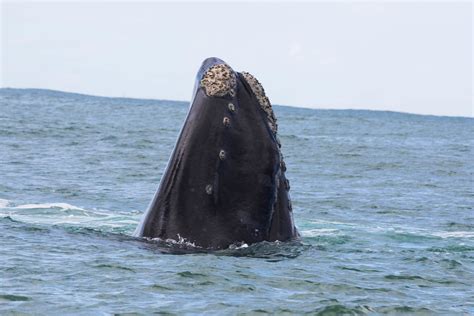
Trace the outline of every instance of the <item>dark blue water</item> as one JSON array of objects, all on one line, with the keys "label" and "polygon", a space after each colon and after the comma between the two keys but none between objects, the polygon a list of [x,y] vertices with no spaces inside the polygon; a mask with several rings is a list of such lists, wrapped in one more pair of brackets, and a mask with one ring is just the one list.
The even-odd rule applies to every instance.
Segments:
[{"label": "dark blue water", "polygon": [[163,245],[130,237],[156,189],[187,111],[187,104],[181,102],[94,97],[38,90],[0,89],[0,314],[22,312],[39,314],[182,313],[236,314],[241,313],[306,313],[326,315],[347,314],[474,314],[474,199],[473,176],[474,119],[414,115],[390,112],[315,110],[275,106],[291,189],[296,223],[303,237],[300,243],[265,243],[212,253],[189,252],[185,244]]}]

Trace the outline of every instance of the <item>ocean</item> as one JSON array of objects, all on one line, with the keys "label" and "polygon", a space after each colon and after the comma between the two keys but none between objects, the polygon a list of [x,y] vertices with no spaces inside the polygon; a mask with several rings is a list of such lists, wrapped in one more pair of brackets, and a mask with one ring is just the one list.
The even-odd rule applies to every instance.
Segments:
[{"label": "ocean", "polygon": [[274,106],[291,189],[295,222],[302,236],[300,241],[285,243],[263,243],[212,252],[194,251],[187,244],[146,241],[131,236],[155,192],[187,112],[187,102],[98,97],[36,89],[0,89],[0,314],[153,314],[254,314],[371,315],[388,314],[455,315],[474,314],[474,118],[428,116],[391,112],[356,110],[321,110]]}]

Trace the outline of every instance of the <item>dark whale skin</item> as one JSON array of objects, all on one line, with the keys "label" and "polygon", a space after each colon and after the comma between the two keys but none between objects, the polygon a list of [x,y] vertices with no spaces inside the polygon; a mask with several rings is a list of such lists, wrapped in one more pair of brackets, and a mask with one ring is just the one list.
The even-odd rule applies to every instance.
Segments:
[{"label": "dark whale skin", "polygon": [[292,211],[288,193],[289,185],[284,173],[285,169],[277,138],[256,95],[243,75],[232,71],[234,78],[232,93],[221,96],[209,96],[201,83],[204,75],[213,65],[224,65],[231,68],[221,60],[216,58],[208,58],[203,63],[197,75],[194,96],[186,119],[157,191],[135,234],[140,237],[181,240],[183,239],[200,247],[214,249],[222,249],[236,243],[245,243],[250,244],[263,241],[284,241],[299,237],[293,221]]}]

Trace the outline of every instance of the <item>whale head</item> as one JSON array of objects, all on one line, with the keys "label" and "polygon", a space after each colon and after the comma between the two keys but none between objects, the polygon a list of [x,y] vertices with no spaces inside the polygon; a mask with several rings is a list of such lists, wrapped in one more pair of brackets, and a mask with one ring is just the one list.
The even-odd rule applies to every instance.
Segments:
[{"label": "whale head", "polygon": [[289,198],[289,183],[285,176],[286,167],[281,152],[277,132],[277,123],[273,110],[261,84],[250,73],[234,71],[225,61],[214,57],[205,59],[198,71],[189,111],[158,189],[136,233],[139,236],[166,239],[182,238],[201,247],[221,249],[237,242],[252,243],[267,240],[287,240],[297,236],[292,216],[291,202]]}]

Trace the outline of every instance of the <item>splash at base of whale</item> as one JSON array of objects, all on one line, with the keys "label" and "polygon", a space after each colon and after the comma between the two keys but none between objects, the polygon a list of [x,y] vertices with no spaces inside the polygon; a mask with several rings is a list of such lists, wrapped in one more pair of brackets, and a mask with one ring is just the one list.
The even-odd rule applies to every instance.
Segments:
[{"label": "splash at base of whale", "polygon": [[289,195],[290,184],[285,175],[286,168],[277,134],[277,121],[263,88],[256,78],[245,72],[235,72],[228,64],[217,58],[207,58],[198,72],[192,101],[185,121],[157,191],[134,235],[142,237],[179,240],[183,239],[200,247],[212,249],[222,249],[237,243],[250,244],[263,241],[285,241],[297,238],[299,234],[294,224],[291,201]]}]

